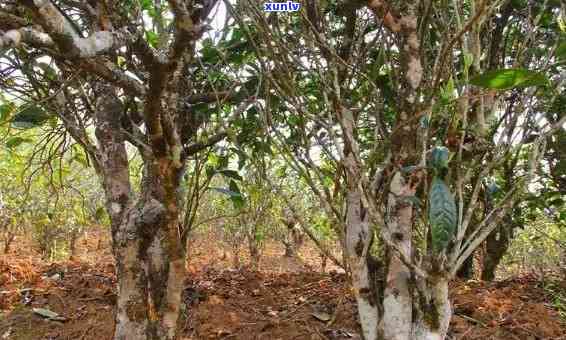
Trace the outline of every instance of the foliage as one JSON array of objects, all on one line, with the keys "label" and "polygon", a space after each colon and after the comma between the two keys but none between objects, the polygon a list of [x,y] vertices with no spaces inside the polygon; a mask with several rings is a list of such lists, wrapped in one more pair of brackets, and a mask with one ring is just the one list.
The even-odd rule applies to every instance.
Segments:
[{"label": "foliage", "polygon": [[547,280],[543,281],[543,288],[546,292],[551,303],[554,309],[557,310],[563,322],[566,323],[566,290],[559,280],[553,279]]},{"label": "foliage", "polygon": [[544,74],[524,69],[505,69],[503,70],[492,70],[470,79],[470,83],[474,85],[490,89],[505,90],[522,87],[539,86],[548,84],[549,81]]},{"label": "foliage", "polygon": [[429,215],[428,220],[431,225],[432,243],[433,248],[437,253],[446,248],[449,242],[454,236],[457,225],[457,210],[453,196],[448,187],[442,179],[435,177],[432,182],[429,197]]},{"label": "foliage", "polygon": [[[177,320],[182,293],[171,280],[183,281],[186,274],[173,262],[184,258],[189,233],[199,225],[218,225],[237,247],[246,239],[251,253],[258,258],[266,237],[281,238],[286,225],[298,224],[318,244],[339,241],[359,302],[368,298],[360,292],[375,285],[368,279],[370,251],[380,255],[389,282],[396,286],[377,293],[385,302],[408,301],[407,321],[397,325],[422,330],[429,325],[411,325],[413,308],[448,306],[448,295],[437,301],[432,284],[445,284],[482,243],[489,244],[496,229],[508,229],[510,236],[524,224],[528,226],[516,238],[531,248],[538,240],[524,236],[540,227],[547,228],[547,238],[561,242],[564,217],[564,86],[564,10],[559,2],[481,1],[429,2],[424,6],[396,1],[310,1],[297,16],[260,12],[260,0],[225,1],[226,20],[210,33],[207,24],[217,2],[127,0],[109,10],[104,3],[88,6],[31,1],[0,6],[0,14],[13,19],[0,26],[0,43],[7,48],[0,61],[2,144],[2,170],[8,173],[2,187],[10,216],[23,210],[42,249],[50,255],[61,234],[76,235],[77,230],[99,219],[111,224],[115,254],[137,254],[115,257],[123,280],[145,273],[118,300],[118,319],[128,318],[126,326],[177,337],[169,322],[129,319],[127,300],[145,294],[164,298],[143,300],[144,315],[167,315],[166,321]],[[408,280],[419,277],[426,284],[413,286]],[[14,31],[24,28],[26,34],[13,40]],[[542,226],[531,216],[547,218]],[[431,250],[447,256],[426,256]],[[378,324],[364,330],[374,334]],[[368,301],[377,314],[376,301]],[[23,189],[12,183],[25,183]]]},{"label": "foliage", "polygon": [[6,142],[0,148],[0,185],[1,213],[8,222],[4,237],[5,241],[13,234],[29,233],[36,242],[38,249],[46,258],[57,259],[68,257],[72,249],[72,244],[85,228],[92,224],[105,224],[106,214],[101,212],[102,204],[101,196],[96,187],[96,178],[86,167],[84,156],[79,149],[71,147],[72,152],[57,158],[43,159],[38,150],[58,145],[54,142],[41,145],[40,141],[44,138],[45,130],[18,130],[8,126],[0,128],[0,138]]},{"label": "foliage", "polygon": [[562,268],[566,259],[566,230],[555,223],[547,216],[540,212],[536,220],[528,222],[522,229],[517,231],[514,237],[510,247],[503,259],[501,268],[500,269],[501,275],[507,276],[525,272],[533,271],[543,275],[547,272],[557,271]]}]

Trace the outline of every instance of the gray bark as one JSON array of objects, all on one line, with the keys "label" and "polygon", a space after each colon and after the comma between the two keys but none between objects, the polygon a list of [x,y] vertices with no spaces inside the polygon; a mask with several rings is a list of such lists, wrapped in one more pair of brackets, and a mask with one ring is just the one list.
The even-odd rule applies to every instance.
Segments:
[{"label": "gray bark", "polygon": [[[412,315],[412,288],[410,284],[411,277],[411,273],[409,269],[401,260],[398,254],[394,253],[390,256],[383,304],[384,306],[384,337],[388,340],[399,340],[410,339],[411,335]],[[411,258],[412,244],[412,207],[409,202],[403,201],[403,197],[414,195],[414,189],[410,189],[399,171],[393,176],[388,203],[388,221],[386,221],[388,229],[392,236],[393,240],[398,246],[406,258]]]},{"label": "gray bark", "polygon": [[368,268],[367,259],[372,236],[369,223],[369,217],[365,208],[362,203],[362,196],[361,192],[357,187],[357,183],[350,186],[347,196],[346,237],[346,250],[348,262],[351,273],[351,278],[358,309],[358,314],[364,339],[369,340],[373,340],[378,338],[379,315],[377,298],[375,284],[370,279],[370,273]]},{"label": "gray bark", "polygon": [[96,134],[99,144],[98,160],[100,164],[107,202],[107,209],[111,219],[113,249],[116,260],[119,285],[116,312],[116,324],[114,339],[118,340],[141,339],[174,339],[177,335],[177,324],[180,311],[182,286],[185,276],[183,251],[178,233],[178,199],[175,192],[178,169],[173,166],[170,161],[154,160],[146,169],[143,180],[142,193],[138,199],[134,199],[131,190],[127,154],[123,137],[120,132],[120,115],[122,107],[112,87],[99,85],[98,90],[100,94],[96,103],[97,115],[97,125]]}]

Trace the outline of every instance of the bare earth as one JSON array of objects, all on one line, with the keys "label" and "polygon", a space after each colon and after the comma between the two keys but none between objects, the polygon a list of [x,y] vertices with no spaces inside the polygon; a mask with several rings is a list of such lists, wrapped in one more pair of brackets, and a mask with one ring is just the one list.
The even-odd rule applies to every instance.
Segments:
[{"label": "bare earth", "polygon": [[[302,249],[299,259],[283,257],[283,248],[276,244],[268,244],[258,272],[248,268],[232,269],[232,259],[210,238],[201,237],[193,244],[184,298],[186,304],[183,339],[239,339],[243,340],[264,339],[274,340],[309,339],[360,339],[354,303],[344,275],[329,267],[331,273],[321,273],[318,253],[308,245]],[[30,247],[20,247],[7,255],[0,255],[0,340],[57,339],[111,339],[113,328],[113,305],[116,297],[114,267],[105,232],[90,233],[80,241],[80,253],[76,261],[50,263],[40,260]],[[525,276],[511,280],[489,283],[472,281],[455,283],[452,288],[452,298],[455,315],[451,323],[450,339],[526,339],[566,339],[566,326],[556,310],[552,309],[548,295],[534,277]],[[66,321],[51,321],[33,313],[32,308],[44,308],[59,314]],[[562,288],[566,291],[566,281],[561,281]],[[242,263],[248,263],[244,255]],[[98,249],[100,239],[102,247]]]}]

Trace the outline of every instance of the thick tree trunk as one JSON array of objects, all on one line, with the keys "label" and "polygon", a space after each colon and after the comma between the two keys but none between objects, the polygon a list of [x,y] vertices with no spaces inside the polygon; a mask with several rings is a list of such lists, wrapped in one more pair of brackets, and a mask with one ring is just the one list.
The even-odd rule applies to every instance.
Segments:
[{"label": "thick tree trunk", "polygon": [[301,246],[303,242],[303,240],[299,230],[295,227],[294,228],[290,230],[288,236],[287,234],[286,240],[282,240],[285,247],[285,252],[284,256],[289,257],[296,257]]},{"label": "thick tree trunk", "polygon": [[232,265],[234,269],[239,269],[242,267],[240,257],[240,246],[238,245],[233,244],[232,247]]},{"label": "thick tree trunk", "polygon": [[419,292],[420,296],[414,298],[414,311],[412,329],[412,335],[408,338],[402,339],[429,340],[442,340],[446,337],[452,313],[451,306],[449,300],[449,293],[448,280],[443,277],[434,277],[428,280],[426,286],[419,287]]},{"label": "thick tree trunk", "polygon": [[116,315],[116,326],[114,338],[118,340],[141,339],[175,339],[178,335],[178,324],[181,307],[181,296],[186,275],[184,258],[180,240],[177,235],[178,219],[170,215],[164,204],[148,195],[150,198],[129,208],[123,224],[118,226],[119,230],[114,236],[114,248],[118,272],[119,285]]},{"label": "thick tree trunk", "polygon": [[[426,279],[413,279],[410,272],[397,256],[390,256],[387,277],[387,283],[384,288],[379,285],[376,271],[381,269],[379,265],[374,269],[370,264],[368,253],[371,241],[371,231],[367,216],[361,201],[360,191],[354,190],[348,193],[347,227],[346,234],[347,256],[349,265],[351,269],[352,281],[364,340],[442,340],[446,336],[451,316],[451,309],[448,294],[448,280],[441,276]],[[402,214],[396,220],[405,223],[404,227],[411,225],[406,212],[402,211],[403,207],[397,210]],[[404,244],[405,252],[411,244]],[[383,301],[379,298],[383,293]]]},{"label": "thick tree trunk", "polygon": [[288,218],[285,223],[287,227],[287,233],[284,240],[282,242],[285,247],[285,252],[284,256],[289,257],[295,257],[297,254],[304,241],[304,236],[302,231],[297,225],[297,221],[293,218]]},{"label": "thick tree trunk", "polygon": [[184,253],[178,228],[179,220],[177,189],[181,168],[167,157],[156,157],[148,160],[144,159],[145,166],[141,192],[137,200],[133,198],[129,175],[128,156],[120,129],[121,103],[115,95],[112,88],[99,87],[100,95],[97,101],[97,124],[96,134],[100,147],[100,152],[97,156],[99,162],[105,189],[107,209],[111,218],[112,236],[112,247],[116,261],[119,286],[115,318],[116,322],[114,340],[125,340],[176,339],[178,335],[178,324],[181,307],[181,295],[185,278]]},{"label": "thick tree trunk", "polygon": [[[448,280],[443,276],[424,278],[415,277],[396,251],[390,250],[387,278],[383,296],[383,340],[442,340],[446,336],[451,316],[451,309],[448,294]],[[388,199],[388,214],[386,223],[393,240],[406,260],[410,261],[412,257],[412,243],[413,209],[412,204],[403,198],[415,195],[414,187],[398,172],[393,177],[390,188],[391,193]]]},{"label": "thick tree trunk", "polygon": [[[115,316],[115,324],[114,340],[139,339],[148,339],[146,332],[148,327],[147,302],[147,278],[144,269],[144,263],[138,258],[141,251],[141,240],[135,237],[136,233],[135,218],[129,218],[122,225],[118,225],[121,234],[113,233],[113,249],[116,262],[118,285],[118,295]],[[127,234],[134,236],[129,238],[126,238]],[[117,237],[123,233],[123,237]]]}]

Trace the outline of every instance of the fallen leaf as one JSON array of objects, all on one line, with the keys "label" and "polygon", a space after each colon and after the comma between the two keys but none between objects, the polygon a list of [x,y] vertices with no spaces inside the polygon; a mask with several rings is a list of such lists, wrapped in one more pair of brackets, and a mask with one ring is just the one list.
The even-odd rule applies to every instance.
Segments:
[{"label": "fallen leaf", "polygon": [[326,322],[330,320],[332,316],[327,313],[323,312],[319,312],[315,311],[316,312],[311,313],[312,316],[319,320],[323,322]]},{"label": "fallen leaf", "polygon": [[33,308],[32,310],[34,313],[39,315],[50,320],[57,321],[66,321],[67,319],[52,311],[47,309],[41,308]]}]

